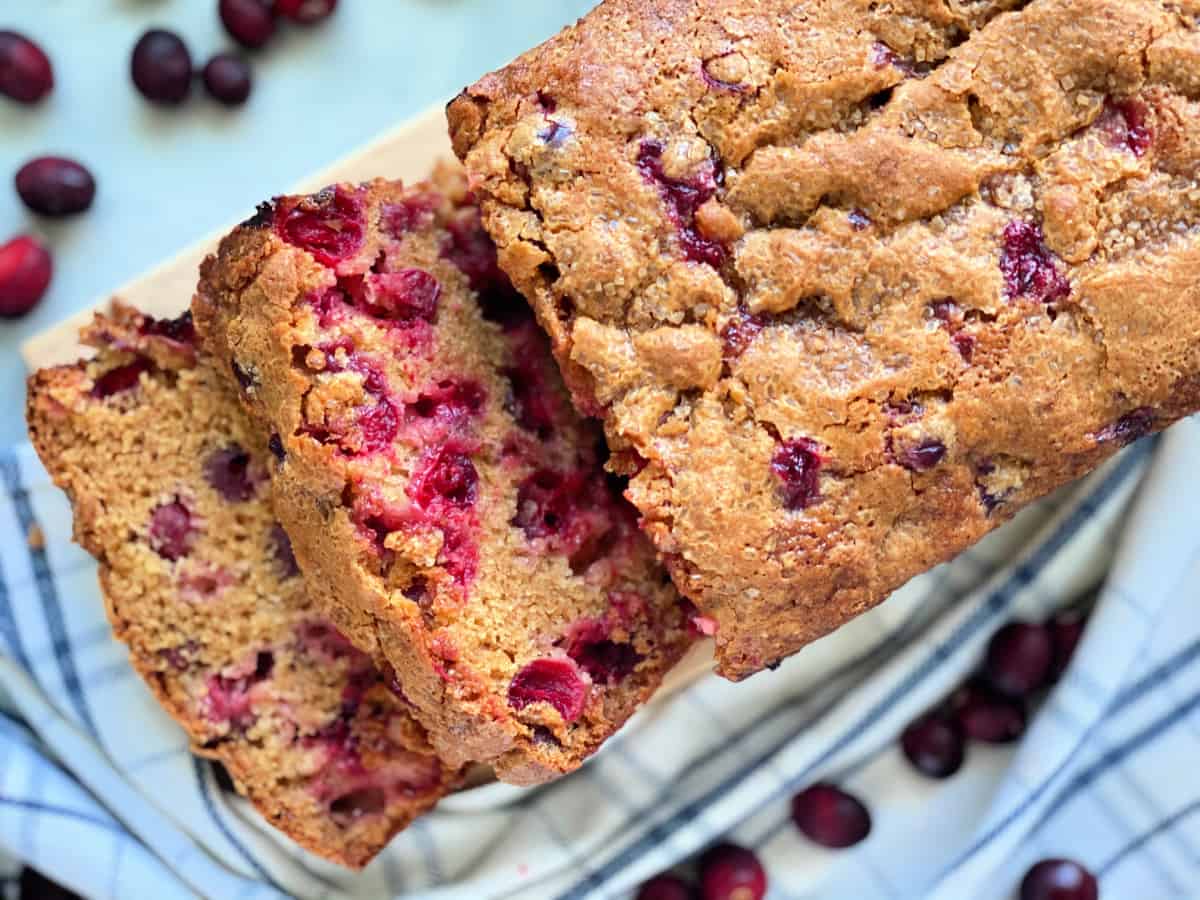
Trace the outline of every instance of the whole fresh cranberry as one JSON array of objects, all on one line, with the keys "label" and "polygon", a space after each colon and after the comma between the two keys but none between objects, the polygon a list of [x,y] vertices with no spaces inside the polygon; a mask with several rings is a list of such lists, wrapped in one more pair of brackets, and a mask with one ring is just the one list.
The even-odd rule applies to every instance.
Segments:
[{"label": "whole fresh cranberry", "polygon": [[1015,621],[1001,628],[992,638],[988,645],[984,669],[987,679],[996,690],[1010,697],[1025,698],[1045,685],[1049,677],[1053,656],[1053,647],[1048,630],[1040,625]]},{"label": "whole fresh cranberry", "polygon": [[903,753],[916,769],[929,777],[938,779],[950,777],[961,768],[965,757],[965,742],[962,728],[956,720],[944,715],[929,713],[915,720],[902,732],[901,743]]},{"label": "whole fresh cranberry", "polygon": [[671,874],[660,874],[646,882],[641,886],[636,896],[636,900],[698,900],[698,895],[693,885],[678,876]]},{"label": "whole fresh cranberry", "polygon": [[871,819],[868,810],[856,797],[831,784],[818,783],[797,794],[792,800],[792,818],[799,830],[811,840],[821,846],[834,849],[848,848],[864,840],[871,831]]},{"label": "whole fresh cranberry", "polygon": [[1060,679],[1069,665],[1086,627],[1087,617],[1082,611],[1069,609],[1058,612],[1047,621],[1045,626],[1050,635],[1053,651],[1053,657],[1050,673],[1050,680],[1055,682]]},{"label": "whole fresh cranberry", "polygon": [[15,180],[16,189],[23,202],[31,211],[50,217],[67,216],[83,212],[90,207],[94,199],[96,187],[94,179],[89,170],[76,161],[60,157],[46,156],[36,158],[25,164],[17,173]]},{"label": "whole fresh cranberry", "polygon": [[38,102],[52,90],[54,83],[53,69],[49,59],[39,46],[23,35],[10,30],[0,30],[0,93],[22,103],[31,104]]},{"label": "whole fresh cranberry", "polygon": [[19,236],[0,246],[0,318],[15,318],[26,314],[32,310],[45,294],[53,275],[53,261],[48,249],[36,239],[28,236]]},{"label": "whole fresh cranberry", "polygon": [[1040,861],[1030,868],[1021,882],[1020,891],[1020,900],[1098,900],[1099,893],[1097,879],[1088,870],[1078,863],[1070,859],[1054,858]]},{"label": "whole fresh cranberry", "polygon": [[713,847],[704,853],[700,860],[700,880],[703,900],[762,900],[767,891],[767,876],[761,863],[753,852],[743,847],[730,843],[724,843]]},{"label": "whole fresh cranberry", "polygon": [[949,703],[951,713],[959,724],[965,737],[971,740],[992,744],[1007,744],[1019,739],[1026,729],[1027,717],[1024,700],[1001,695],[981,679],[974,679],[955,692]]},{"label": "whole fresh cranberry", "polygon": [[249,49],[257,49],[263,47],[274,34],[276,22],[269,0],[219,0],[218,11],[221,20],[229,35],[240,44]]},{"label": "whole fresh cranberry", "polygon": [[131,60],[131,73],[134,84],[144,97],[154,103],[165,105],[179,105],[189,96],[193,71],[191,56],[183,40],[175,33],[162,29],[151,29],[142,35],[133,49]]},{"label": "whole fresh cranberry", "polygon": [[589,688],[581,676],[578,666],[571,660],[556,658],[539,658],[525,665],[511,681],[508,692],[508,704],[518,711],[533,703],[544,702],[556,709],[567,723],[577,720],[585,708]]},{"label": "whole fresh cranberry", "polygon": [[338,0],[275,0],[274,9],[276,14],[284,16],[300,24],[313,24],[328,18],[336,9]]},{"label": "whole fresh cranberry", "polygon": [[251,92],[252,84],[252,70],[248,62],[233,54],[223,53],[214,56],[205,66],[202,72],[202,78],[206,90],[211,97],[226,106],[239,106],[246,102]]}]

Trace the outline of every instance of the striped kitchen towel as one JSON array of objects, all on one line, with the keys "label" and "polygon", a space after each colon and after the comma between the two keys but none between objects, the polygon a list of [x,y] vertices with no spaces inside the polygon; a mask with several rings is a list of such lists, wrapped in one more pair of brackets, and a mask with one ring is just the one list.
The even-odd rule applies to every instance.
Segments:
[{"label": "striped kitchen towel", "polygon": [[[0,454],[0,705],[0,850],[36,866],[85,896],[98,898],[259,897],[627,898],[648,876],[681,863],[722,837],[756,849],[769,871],[771,898],[923,898],[984,900],[1008,898],[1032,861],[1049,855],[1077,858],[1099,875],[1103,898],[1200,897],[1200,629],[1200,478],[1200,422],[1189,420],[1162,437],[1130,448],[1087,480],[1043,502],[953,562],[914,581],[884,605],[770,672],[735,686],[711,676],[642,713],[581,772],[537,791],[490,786],[453,797],[402,835],[363,873],[354,876],[307,855],[271,831],[242,800],[222,790],[209,764],[190,757],[183,734],[160,712],[109,634],[91,560],[70,542],[70,511],[27,447]],[[896,738],[908,722],[945,696],[977,666],[991,633],[1011,619],[1038,619],[1099,589],[1095,609],[1072,667],[1040,706],[1023,741],[1011,747],[971,745],[964,769],[944,782],[923,778],[900,755]],[[841,783],[869,806],[874,826],[866,841],[846,851],[826,851],[806,842],[790,821],[790,797],[817,779]]]}]

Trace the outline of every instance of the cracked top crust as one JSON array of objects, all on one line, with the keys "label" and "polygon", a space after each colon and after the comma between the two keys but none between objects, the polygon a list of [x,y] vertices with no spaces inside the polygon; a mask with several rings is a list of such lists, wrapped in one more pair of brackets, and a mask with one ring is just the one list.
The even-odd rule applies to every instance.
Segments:
[{"label": "cracked top crust", "polygon": [[314,853],[351,868],[362,868],[399,831],[461,782],[460,773],[436,758],[424,731],[367,656],[353,649],[310,602],[285,535],[275,519],[269,497],[265,446],[258,442],[235,397],[195,346],[191,316],[157,321],[118,304],[111,316],[98,316],[83,338],[97,350],[93,359],[36,373],[29,382],[28,416],[31,438],[48,471],[73,502],[75,537],[96,559],[114,635],[128,645],[131,663],[170,715],[186,729],[195,752],[219,761],[268,821]]},{"label": "cracked top crust", "polygon": [[355,645],[392,667],[441,757],[452,763],[485,762],[514,784],[544,781],[577,767],[641,705],[691,642],[685,610],[615,479],[605,474],[601,431],[574,412],[543,337],[527,306],[503,276],[458,168],[439,172],[435,183],[340,185],[314,196],[278,198],[222,242],[219,253],[205,263],[193,307],[203,342],[219,356],[272,449],[275,503],[315,599]]},{"label": "cracked top crust", "polygon": [[1089,469],[1128,442],[1200,406],[1200,3],[1139,0],[1038,0],[1032,3],[609,0],[575,26],[467,90],[448,106],[451,132],[507,274],[533,304],[580,409],[604,417],[615,466],[633,476],[628,493],[682,592],[716,622],[720,671],[736,679],[760,670],[871,607],[912,576],[960,551],[1031,500]]}]

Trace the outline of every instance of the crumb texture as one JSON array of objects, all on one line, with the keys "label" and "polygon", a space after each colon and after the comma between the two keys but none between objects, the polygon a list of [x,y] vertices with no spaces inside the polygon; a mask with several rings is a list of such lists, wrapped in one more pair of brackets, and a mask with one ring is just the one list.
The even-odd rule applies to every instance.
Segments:
[{"label": "crumb texture", "polygon": [[681,591],[715,622],[720,671],[735,679],[758,671],[869,608],[914,575],[964,549],[1031,500],[1092,468],[1121,446],[1200,407],[1200,5],[1146,0],[795,3],[782,0],[608,0],[577,25],[465,91],[449,107],[451,132],[505,269],[536,310],[579,409],[603,416],[616,467],[633,476],[628,492]]},{"label": "crumb texture", "polygon": [[39,372],[29,381],[28,418],[33,441],[47,469],[72,500],[76,539],[96,558],[114,634],[128,646],[132,664],[168,712],[186,729],[196,752],[219,762],[267,820],[313,852],[354,869],[363,866],[400,830],[459,782],[458,771],[441,763],[405,701],[389,688],[389,678],[349,643],[309,601],[286,534],[276,520],[270,503],[268,452],[209,360],[197,353],[191,316],[159,321],[118,305],[111,317],[98,316],[84,337],[97,351],[89,361]]},{"label": "crumb texture", "polygon": [[356,646],[393,669],[442,757],[451,763],[484,762],[515,783],[540,782],[574,769],[642,704],[691,640],[686,613],[615,479],[603,471],[607,454],[600,430],[576,415],[532,312],[503,275],[460,171],[445,168],[432,182],[406,188],[392,182],[337,186],[313,197],[279,198],[226,239],[206,265],[194,307],[201,336],[219,357],[274,453],[271,468],[278,509],[318,603]]}]

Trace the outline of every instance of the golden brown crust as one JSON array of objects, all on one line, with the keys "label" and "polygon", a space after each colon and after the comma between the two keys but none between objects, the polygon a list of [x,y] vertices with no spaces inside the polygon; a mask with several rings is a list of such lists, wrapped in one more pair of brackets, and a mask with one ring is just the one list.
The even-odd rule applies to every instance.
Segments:
[{"label": "golden brown crust", "polygon": [[312,852],[351,868],[361,868],[399,831],[458,783],[459,773],[437,761],[424,733],[367,658],[353,650],[309,603],[269,504],[263,449],[225,384],[195,351],[190,319],[156,322],[118,304],[112,316],[98,316],[84,338],[98,350],[93,360],[37,372],[29,382],[28,421],[33,443],[54,480],[73,500],[75,537],[100,563],[100,581],[114,634],[129,647],[130,662],[170,715],[186,729],[196,753],[219,761],[267,820]]},{"label": "golden brown crust", "polygon": [[[1144,0],[1039,0],[1033,3],[795,3],[788,0],[608,0],[576,26],[465,91],[448,109],[454,149],[465,162],[505,270],[533,304],[581,410],[602,414],[620,466],[637,473],[629,493],[681,590],[716,621],[720,671],[733,679],[752,674],[869,608],[910,577],[960,551],[1028,502],[1096,465],[1123,444],[1196,409],[1200,365],[1200,56],[1196,6]],[[718,340],[724,357],[716,379],[709,360]]]},{"label": "golden brown crust", "polygon": [[355,644],[392,666],[442,757],[454,763],[486,762],[511,783],[541,782],[576,768],[646,699],[689,642],[678,599],[622,499],[608,490],[597,449],[599,434],[575,415],[529,312],[495,270],[494,252],[465,197],[463,178],[445,174],[436,185],[340,185],[314,198],[279,198],[259,220],[232,233],[204,266],[194,309],[201,335],[240,380],[246,406],[278,443],[279,461],[274,468],[275,501],[318,602]]}]

